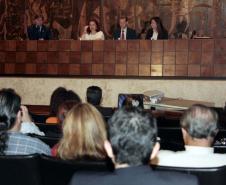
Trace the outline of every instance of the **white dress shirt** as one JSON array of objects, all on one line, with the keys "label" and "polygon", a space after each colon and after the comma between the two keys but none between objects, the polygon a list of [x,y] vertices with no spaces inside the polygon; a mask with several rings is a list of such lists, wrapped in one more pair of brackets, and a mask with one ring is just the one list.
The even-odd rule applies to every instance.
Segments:
[{"label": "white dress shirt", "polygon": [[217,167],[226,165],[226,154],[215,154],[212,147],[207,147],[189,146],[185,146],[185,151],[180,151],[176,152],[165,150],[160,150],[158,156],[150,162],[153,164],[163,166],[185,167]]},{"label": "white dress shirt", "polygon": [[21,133],[26,134],[34,134],[42,136],[45,136],[44,132],[41,132],[39,128],[32,122],[22,122],[20,130]]},{"label": "white dress shirt", "polygon": [[157,40],[158,38],[158,32],[154,31],[153,32],[153,36],[152,34],[151,40]]},{"label": "white dress shirt", "polygon": [[120,36],[118,40],[121,40],[122,33],[124,30],[124,40],[127,40],[127,36],[126,38],[127,32],[127,27],[123,29],[121,29]]},{"label": "white dress shirt", "polygon": [[102,31],[98,31],[100,32],[96,32],[95,34],[90,33],[90,34],[87,33],[82,35],[81,40],[104,40],[105,39],[104,35]]}]

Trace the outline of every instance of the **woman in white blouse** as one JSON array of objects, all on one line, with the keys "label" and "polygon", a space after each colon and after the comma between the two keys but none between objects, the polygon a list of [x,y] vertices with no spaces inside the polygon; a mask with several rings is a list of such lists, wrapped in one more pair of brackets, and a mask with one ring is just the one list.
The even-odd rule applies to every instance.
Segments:
[{"label": "woman in white blouse", "polygon": [[81,40],[103,40],[105,39],[104,35],[102,31],[100,31],[99,23],[97,21],[93,19],[94,20],[90,20],[89,22],[89,25],[88,25],[84,27],[84,31],[81,37]]},{"label": "woman in white blouse", "polygon": [[168,33],[166,29],[164,27],[160,18],[158,17],[152,17],[150,21],[151,28],[147,31],[146,38],[148,40],[163,40],[168,39]]}]

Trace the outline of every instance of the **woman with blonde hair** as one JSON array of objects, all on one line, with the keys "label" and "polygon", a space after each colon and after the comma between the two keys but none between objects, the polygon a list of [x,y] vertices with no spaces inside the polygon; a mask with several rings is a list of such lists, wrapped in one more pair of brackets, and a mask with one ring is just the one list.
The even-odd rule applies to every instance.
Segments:
[{"label": "woman with blonde hair", "polygon": [[92,158],[103,159],[107,156],[104,146],[105,141],[107,141],[107,133],[104,120],[101,115],[95,107],[89,104],[85,103],[80,103],[72,108],[67,114],[63,123],[63,136],[62,138],[55,148],[55,150],[52,150],[52,155],[66,160],[69,159],[76,159],[86,157]]}]

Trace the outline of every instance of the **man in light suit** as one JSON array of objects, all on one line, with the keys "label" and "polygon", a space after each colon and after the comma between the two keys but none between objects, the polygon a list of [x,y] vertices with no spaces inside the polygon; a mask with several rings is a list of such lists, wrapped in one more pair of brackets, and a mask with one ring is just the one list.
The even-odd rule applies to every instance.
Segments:
[{"label": "man in light suit", "polygon": [[115,163],[116,170],[113,172],[76,172],[71,181],[70,185],[140,185],[197,185],[198,183],[196,177],[189,175],[170,172],[162,172],[152,171],[148,164],[150,159],[155,157],[157,154],[160,146],[157,140],[157,129],[155,121],[148,113],[146,113],[139,109],[131,108],[125,108],[123,109],[119,109],[112,117],[109,121],[109,135],[111,143],[105,142],[105,148],[108,155]]},{"label": "man in light suit", "polygon": [[120,28],[116,30],[115,29],[114,36],[114,40],[128,40],[137,39],[136,31],[128,27],[128,18],[126,17],[121,17],[119,21]]},{"label": "man in light suit", "polygon": [[34,25],[33,23],[29,28],[28,26],[27,32],[29,40],[49,40],[51,38],[51,34],[49,28],[48,28],[44,25],[43,24],[43,19],[45,19],[41,16],[36,16],[34,21]]}]

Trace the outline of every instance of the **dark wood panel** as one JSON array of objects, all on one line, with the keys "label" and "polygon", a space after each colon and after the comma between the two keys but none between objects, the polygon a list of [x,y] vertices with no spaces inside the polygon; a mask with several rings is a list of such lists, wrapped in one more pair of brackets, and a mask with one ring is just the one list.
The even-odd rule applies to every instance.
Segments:
[{"label": "dark wood panel", "polygon": [[226,39],[210,39],[206,40],[202,39],[200,40],[177,40],[155,41],[141,41],[137,40],[133,41],[91,41],[85,42],[71,40],[61,41],[0,41],[0,45],[6,46],[4,50],[0,51],[1,75],[36,75],[43,76],[47,75],[52,76],[94,76],[128,77],[185,77],[189,78],[193,77],[212,78],[226,78]]}]

